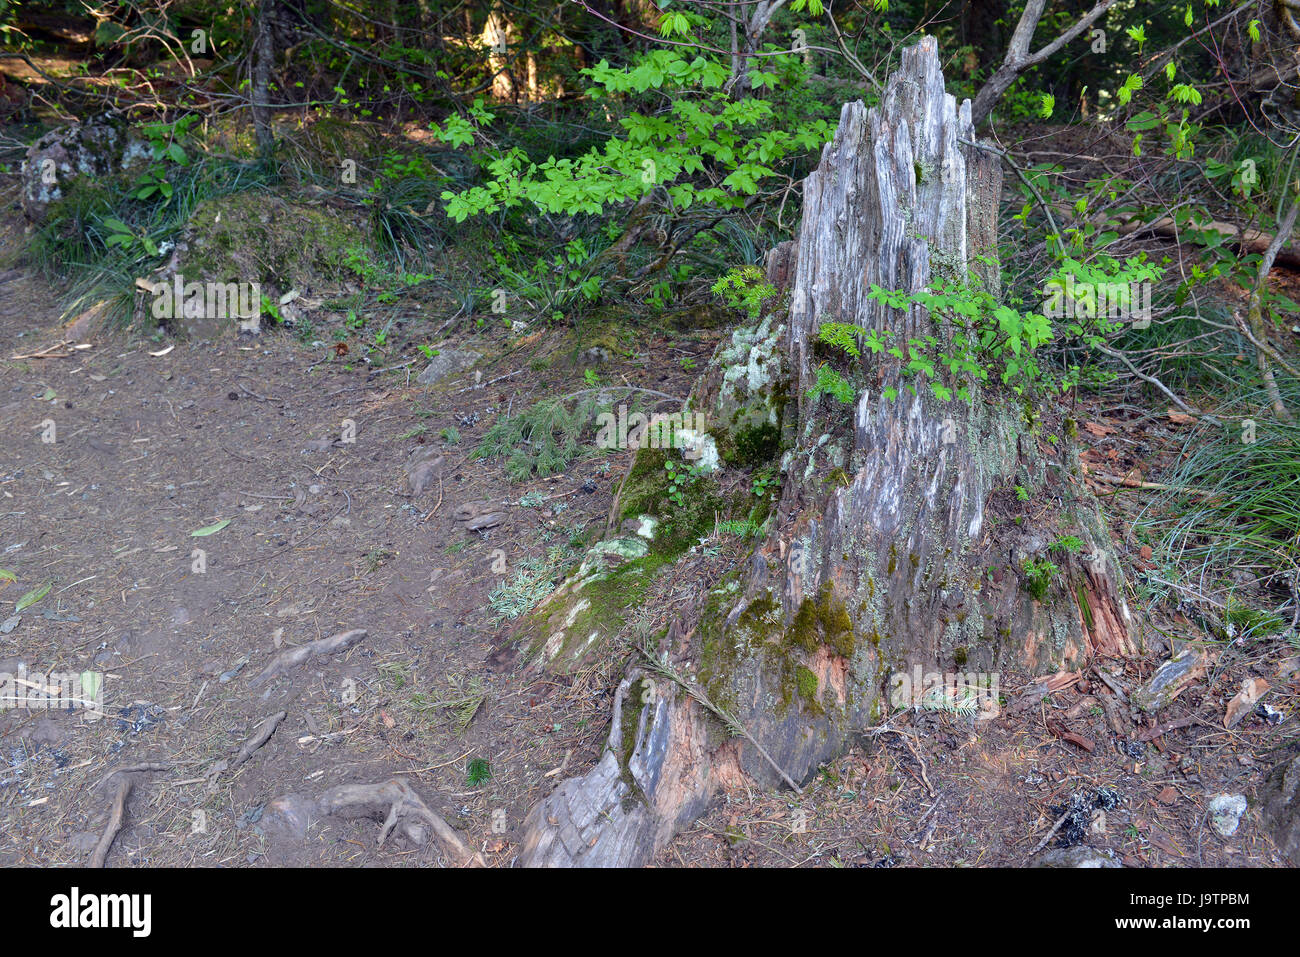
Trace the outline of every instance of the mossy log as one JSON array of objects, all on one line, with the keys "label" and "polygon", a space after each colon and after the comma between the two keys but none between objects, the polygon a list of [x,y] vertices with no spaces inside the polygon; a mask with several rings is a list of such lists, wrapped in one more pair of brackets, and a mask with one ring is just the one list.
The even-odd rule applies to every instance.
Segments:
[{"label": "mossy log", "polygon": [[[521,863],[528,865],[635,865],[643,863],[725,783],[743,778],[770,786],[805,781],[890,710],[892,678],[915,672],[995,674],[1008,666],[1043,674],[1133,651],[1133,626],[1105,525],[1079,471],[1076,451],[1064,438],[1053,447],[1030,427],[1040,413],[1009,392],[971,387],[971,400],[942,402],[927,389],[911,391],[898,359],[865,351],[854,376],[866,383],[849,405],[811,392],[822,357],[817,345],[819,327],[828,320],[891,333],[896,340],[953,334],[947,323],[916,305],[898,310],[868,297],[872,284],[914,294],[938,279],[975,277],[997,291],[996,227],[1001,175],[997,155],[976,145],[969,107],[945,93],[936,42],[928,37],[905,52],[876,109],[849,102],[816,170],[806,181],[799,239],[768,254],[766,276],[782,295],[780,309],[763,324],[783,342],[782,382],[770,391],[787,399],[780,415],[782,496],[769,530],[737,577],[713,586],[700,606],[680,617],[656,651],[682,683],[641,703],[623,683],[606,754],[589,774],[566,782],[529,817]],[[706,410],[720,397],[695,396]],[[1066,535],[1073,547],[1052,549]]]}]

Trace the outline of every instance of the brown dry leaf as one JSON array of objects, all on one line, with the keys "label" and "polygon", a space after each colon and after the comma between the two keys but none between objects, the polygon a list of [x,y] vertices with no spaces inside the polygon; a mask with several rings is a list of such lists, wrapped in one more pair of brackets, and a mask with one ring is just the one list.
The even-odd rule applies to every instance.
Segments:
[{"label": "brown dry leaf", "polygon": [[1174,787],[1167,786],[1156,796],[1156,800],[1165,805],[1171,805],[1175,803],[1178,797],[1178,793]]},{"label": "brown dry leaf", "polygon": [[1150,545],[1143,545],[1139,550],[1139,557],[1144,560],[1148,560],[1152,559],[1153,551]]},{"label": "brown dry leaf", "polygon": [[378,714],[386,728],[390,730],[395,727],[396,722],[385,710],[381,709]]},{"label": "brown dry leaf", "polygon": [[1096,436],[1101,437],[1114,433],[1116,431],[1113,427],[1090,421],[1083,424],[1085,430]]},{"label": "brown dry leaf", "polygon": [[1193,424],[1197,421],[1195,417],[1169,408],[1167,415],[1170,422],[1182,425]]},{"label": "brown dry leaf", "polygon": [[1224,727],[1228,729],[1235,727],[1248,714],[1253,710],[1255,705],[1269,689],[1269,683],[1262,678],[1251,677],[1243,681],[1241,689],[1238,693],[1229,703],[1226,709]]}]

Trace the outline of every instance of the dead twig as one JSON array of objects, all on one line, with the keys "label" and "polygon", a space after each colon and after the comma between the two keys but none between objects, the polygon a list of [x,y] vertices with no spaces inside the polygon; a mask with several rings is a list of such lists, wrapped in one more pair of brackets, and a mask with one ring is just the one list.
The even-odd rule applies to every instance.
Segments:
[{"label": "dead twig", "polygon": [[1041,850],[1042,850],[1061,827],[1070,815],[1070,810],[1067,809],[1057,820],[1053,826],[1040,842],[1027,854],[1024,860],[1026,862]]}]

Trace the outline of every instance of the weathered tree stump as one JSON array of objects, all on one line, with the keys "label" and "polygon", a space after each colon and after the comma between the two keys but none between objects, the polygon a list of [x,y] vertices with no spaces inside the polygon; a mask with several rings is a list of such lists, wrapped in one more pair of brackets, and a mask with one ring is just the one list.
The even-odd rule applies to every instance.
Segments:
[{"label": "weathered tree stump", "polygon": [[[734,368],[737,343],[747,350],[749,385],[786,399],[774,413],[781,438],[782,497],[769,533],[752,555],[743,576],[714,586],[701,606],[677,622],[660,646],[664,667],[683,678],[679,685],[656,676],[655,695],[632,693],[647,680],[639,668],[621,685],[608,747],[596,769],[563,785],[530,814],[520,862],[526,865],[636,865],[645,862],[680,827],[702,811],[719,785],[742,776],[766,785],[804,781],[891,710],[891,677],[920,673],[994,673],[1008,665],[1045,674],[1097,657],[1131,653],[1131,626],[1106,528],[1079,472],[1074,448],[1040,441],[1027,422],[1036,414],[1010,393],[968,384],[970,401],[941,401],[927,389],[910,391],[899,359],[863,350],[859,372],[868,384],[849,405],[811,392],[822,360],[817,332],[828,321],[891,333],[898,341],[930,335],[947,342],[952,327],[917,304],[901,310],[867,297],[873,284],[913,294],[940,278],[976,278],[997,291],[996,230],[1001,174],[996,154],[976,146],[969,105],[945,94],[936,43],[929,37],[905,52],[876,109],[849,102],[816,170],[806,181],[799,239],[768,254],[766,275],[784,301],[757,329],[740,330],[713,361]],[[719,386],[735,378],[711,369],[691,405],[723,419],[734,398]],[[1065,533],[1082,541],[1082,548],[1050,552],[1058,573],[1027,588],[1025,566]],[[754,362],[777,351],[782,362]]]}]

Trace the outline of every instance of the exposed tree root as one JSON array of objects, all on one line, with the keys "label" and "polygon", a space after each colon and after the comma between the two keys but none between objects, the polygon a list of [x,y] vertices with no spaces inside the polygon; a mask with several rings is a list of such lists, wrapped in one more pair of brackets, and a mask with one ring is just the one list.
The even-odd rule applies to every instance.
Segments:
[{"label": "exposed tree root", "polygon": [[170,770],[171,765],[162,763],[145,763],[119,769],[111,773],[103,781],[118,779],[110,816],[103,833],[92,854],[89,864],[90,868],[103,868],[110,849],[122,827],[125,818],[126,804],[134,784],[134,774],[152,771]]},{"label": "exposed tree root", "polygon": [[416,792],[405,781],[395,778],[382,783],[338,786],[324,793],[316,804],[321,815],[332,815],[346,819],[367,818],[384,821],[377,844],[381,847],[393,831],[400,826],[402,834],[414,844],[422,846],[428,842],[431,831],[440,848],[460,866],[482,867],[486,865],[481,854],[470,847],[458,831],[428,807]]},{"label": "exposed tree root", "polygon": [[347,649],[361,641],[367,634],[366,629],[353,629],[288,649],[278,654],[259,675],[250,682],[249,687],[254,688],[277,676],[288,672],[298,667],[311,657],[329,654]]}]

